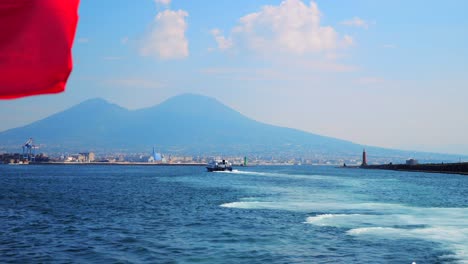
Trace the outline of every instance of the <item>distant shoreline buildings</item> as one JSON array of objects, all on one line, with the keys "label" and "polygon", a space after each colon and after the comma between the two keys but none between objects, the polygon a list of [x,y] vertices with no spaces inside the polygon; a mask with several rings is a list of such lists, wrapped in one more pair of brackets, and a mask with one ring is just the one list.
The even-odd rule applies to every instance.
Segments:
[{"label": "distant shoreline buildings", "polygon": [[[153,147],[151,152],[135,153],[97,153],[92,151],[73,153],[59,153],[48,155],[44,153],[35,154],[34,152],[29,150],[25,152],[23,146],[23,153],[0,153],[0,163],[44,163],[48,162],[59,163],[73,163],[77,164],[86,163],[91,163],[95,164],[104,163],[135,163],[142,164],[146,163],[157,164],[206,164],[212,160],[221,159],[227,159],[235,165],[242,166],[246,166],[248,161],[248,165],[314,165],[347,166],[354,167],[359,166],[364,167],[382,164],[405,163],[408,165],[416,165],[420,162],[415,159],[373,157],[370,163],[368,159],[366,149],[364,149],[361,158],[350,155],[337,155],[333,156],[322,154],[312,154],[305,157],[297,157],[288,153],[272,153],[245,155],[221,155],[199,154],[195,155],[163,154]],[[425,161],[425,163],[436,163],[441,161]]]}]

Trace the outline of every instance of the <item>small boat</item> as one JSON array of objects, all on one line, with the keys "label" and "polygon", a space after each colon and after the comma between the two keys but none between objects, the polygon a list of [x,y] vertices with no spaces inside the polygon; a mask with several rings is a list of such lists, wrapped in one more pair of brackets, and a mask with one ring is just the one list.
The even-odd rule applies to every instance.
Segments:
[{"label": "small boat", "polygon": [[219,171],[232,171],[232,167],[231,163],[230,163],[225,160],[220,160],[222,161],[214,161],[210,162],[206,168],[207,168],[208,172]]}]

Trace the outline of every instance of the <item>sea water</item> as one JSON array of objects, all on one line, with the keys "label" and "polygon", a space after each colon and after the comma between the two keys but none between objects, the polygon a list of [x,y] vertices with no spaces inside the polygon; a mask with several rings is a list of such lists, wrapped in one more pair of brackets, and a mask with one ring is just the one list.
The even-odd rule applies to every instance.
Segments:
[{"label": "sea water", "polygon": [[468,176],[352,169],[312,166],[298,166],[240,167],[231,172],[209,173],[202,167],[126,166],[16,166],[0,165],[0,263],[62,263],[66,262],[131,263],[455,263],[468,263]]}]

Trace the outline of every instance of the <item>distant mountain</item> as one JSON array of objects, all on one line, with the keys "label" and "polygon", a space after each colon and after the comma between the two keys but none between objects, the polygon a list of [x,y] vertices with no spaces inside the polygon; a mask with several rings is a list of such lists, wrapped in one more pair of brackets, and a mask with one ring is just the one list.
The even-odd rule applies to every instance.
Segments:
[{"label": "distant mountain", "polygon": [[[31,136],[45,152],[79,152],[86,151],[109,152],[149,152],[154,145],[157,150],[167,153],[179,154],[222,155],[258,155],[276,157],[298,156],[303,157],[344,156],[359,157],[364,146],[351,142],[304,132],[299,130],[265,124],[246,117],[212,98],[199,95],[187,94],[174,97],[154,107],[131,111],[101,99],[88,100],[69,109],[25,126],[0,132],[0,146],[10,151],[19,151],[22,144]],[[379,156],[409,156],[409,152],[370,147],[365,148]]]}]

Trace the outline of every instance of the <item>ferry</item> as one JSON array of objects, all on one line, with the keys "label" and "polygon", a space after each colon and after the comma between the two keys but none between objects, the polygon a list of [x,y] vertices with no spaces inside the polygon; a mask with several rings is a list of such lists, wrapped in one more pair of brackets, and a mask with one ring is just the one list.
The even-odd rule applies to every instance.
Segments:
[{"label": "ferry", "polygon": [[207,168],[208,172],[219,171],[232,171],[232,164],[226,161],[227,160],[222,160],[220,161],[214,161],[210,162],[206,168]]}]

